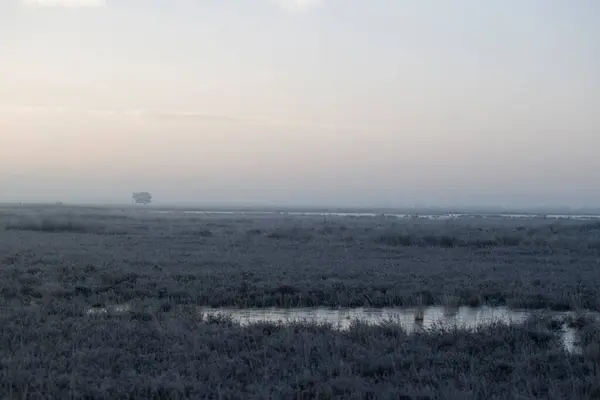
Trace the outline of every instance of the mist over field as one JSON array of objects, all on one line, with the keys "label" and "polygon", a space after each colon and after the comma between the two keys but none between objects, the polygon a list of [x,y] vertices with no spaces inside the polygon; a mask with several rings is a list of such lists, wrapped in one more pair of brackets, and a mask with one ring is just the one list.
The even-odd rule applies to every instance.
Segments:
[{"label": "mist over field", "polygon": [[82,0],[4,1],[0,3],[0,202],[126,203],[131,191],[148,190],[163,204],[183,203],[204,204],[377,207],[437,206],[596,207],[600,202],[598,118],[600,61],[596,47],[600,6],[593,0],[566,3],[558,0],[521,2],[516,0],[480,4],[469,0],[437,5],[415,1],[266,0],[222,2],[185,0],[174,3]]}]

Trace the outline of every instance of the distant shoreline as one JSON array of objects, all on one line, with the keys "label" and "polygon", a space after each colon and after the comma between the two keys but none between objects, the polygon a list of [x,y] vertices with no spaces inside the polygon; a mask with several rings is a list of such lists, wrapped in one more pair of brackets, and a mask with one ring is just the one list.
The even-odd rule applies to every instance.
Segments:
[{"label": "distant shoreline", "polygon": [[[204,205],[162,204],[150,204],[146,208],[158,211],[222,212],[283,213],[335,213],[358,214],[393,215],[428,215],[437,216],[454,214],[468,216],[529,216],[533,217],[582,216],[600,216],[600,208],[576,208],[556,207],[524,208],[482,207],[399,207],[346,207],[324,206],[259,206],[237,205],[220,205],[208,204]],[[138,208],[143,207],[129,203],[116,204],[88,203],[43,203],[26,202],[22,203],[0,203],[0,207],[46,208],[63,207],[88,208]]]}]

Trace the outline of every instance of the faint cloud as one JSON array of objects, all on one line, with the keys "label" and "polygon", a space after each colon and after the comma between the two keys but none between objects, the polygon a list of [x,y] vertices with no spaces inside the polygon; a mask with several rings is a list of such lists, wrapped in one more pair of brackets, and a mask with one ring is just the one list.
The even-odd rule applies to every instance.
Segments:
[{"label": "faint cloud", "polygon": [[27,6],[38,7],[66,7],[70,8],[93,7],[102,7],[106,6],[106,0],[21,0],[23,4]]},{"label": "faint cloud", "polygon": [[242,118],[215,114],[210,114],[194,112],[170,111],[165,111],[161,110],[159,111],[146,111],[146,114],[151,117],[166,120],[207,120],[219,122],[242,122],[246,119]]},{"label": "faint cloud", "polygon": [[318,7],[322,4],[322,0],[271,0],[271,2],[280,7],[288,11],[298,12],[307,11]]},{"label": "faint cloud", "polygon": [[67,105],[10,105],[0,103],[0,114],[32,116],[47,115],[59,115],[109,117],[120,117],[140,119],[153,119],[167,121],[206,121],[231,123],[252,122],[261,121],[251,118],[241,117],[190,111],[170,110],[162,110],[123,108],[97,108],[82,107]]},{"label": "faint cloud", "polygon": [[356,131],[368,131],[373,132],[381,130],[385,131],[389,128],[387,125],[374,123],[370,121],[367,126],[355,123],[331,122],[317,122],[313,120],[286,118],[280,118],[266,115],[260,116],[256,115],[252,116],[217,114],[192,111],[155,109],[119,108],[83,107],[64,105],[26,105],[4,104],[0,103],[0,116],[5,115],[32,118],[46,116],[81,117],[110,118],[124,118],[131,121],[157,121],[177,123],[179,122],[198,123],[206,122],[232,124],[246,124],[268,126],[290,127],[312,129]]}]

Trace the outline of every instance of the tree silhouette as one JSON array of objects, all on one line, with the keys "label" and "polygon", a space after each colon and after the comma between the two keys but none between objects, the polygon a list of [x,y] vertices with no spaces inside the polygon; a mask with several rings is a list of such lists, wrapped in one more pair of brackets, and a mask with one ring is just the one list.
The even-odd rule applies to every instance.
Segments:
[{"label": "tree silhouette", "polygon": [[151,203],[152,201],[152,195],[148,192],[134,192],[132,195],[133,201],[137,204],[141,204],[146,205]]}]

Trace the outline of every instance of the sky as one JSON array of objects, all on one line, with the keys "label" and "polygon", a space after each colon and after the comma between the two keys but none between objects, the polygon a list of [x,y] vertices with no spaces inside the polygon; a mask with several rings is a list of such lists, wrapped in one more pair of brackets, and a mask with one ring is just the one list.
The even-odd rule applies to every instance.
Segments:
[{"label": "sky", "polygon": [[596,0],[452,0],[0,0],[0,201],[130,202],[132,191],[151,191],[156,203],[357,206],[398,207],[415,205],[600,206],[600,3]]}]

